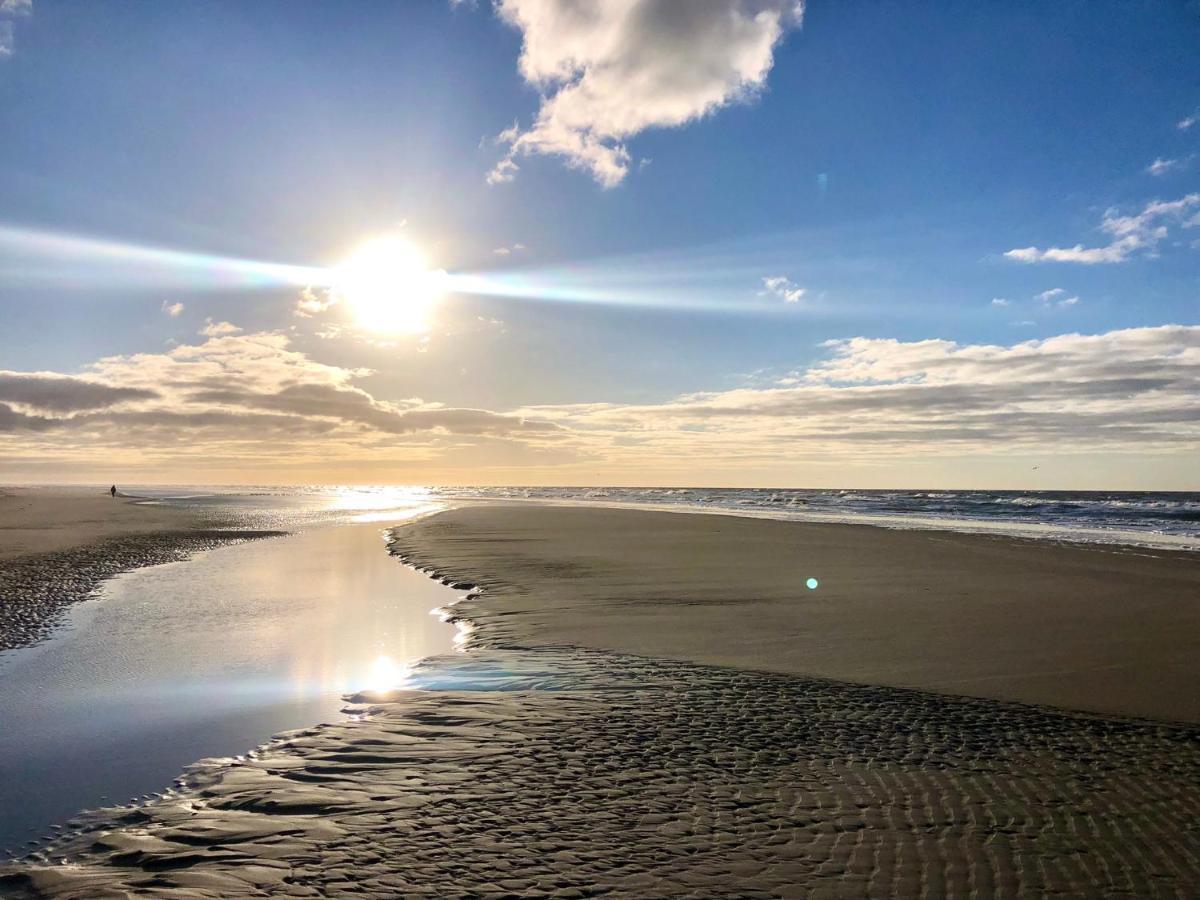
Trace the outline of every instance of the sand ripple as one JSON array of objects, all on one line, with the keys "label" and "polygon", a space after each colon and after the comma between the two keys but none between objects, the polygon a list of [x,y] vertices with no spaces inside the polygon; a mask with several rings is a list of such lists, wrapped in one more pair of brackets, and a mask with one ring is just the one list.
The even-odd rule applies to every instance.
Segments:
[{"label": "sand ripple", "polygon": [[1197,896],[1200,887],[1200,730],[1055,712],[1038,708],[564,648],[480,651],[431,661],[419,673],[426,690],[357,700],[374,704],[365,719],[287,734],[244,759],[210,761],[195,768],[177,792],[139,808],[98,813],[25,862],[0,869],[0,893],[10,896],[124,896],[124,892],[175,897],[395,895],[482,896],[943,896]]}]

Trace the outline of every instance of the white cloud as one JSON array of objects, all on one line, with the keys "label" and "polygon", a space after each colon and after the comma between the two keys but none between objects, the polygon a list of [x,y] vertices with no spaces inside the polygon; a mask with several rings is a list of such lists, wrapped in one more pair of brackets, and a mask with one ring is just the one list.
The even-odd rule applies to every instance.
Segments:
[{"label": "white cloud", "polygon": [[1001,307],[1006,307],[1010,305],[1010,301],[1005,298],[994,298],[990,301],[992,306]]},{"label": "white cloud", "polygon": [[312,317],[325,311],[337,303],[338,299],[334,291],[330,290],[318,290],[310,286],[303,289],[300,294],[295,313],[302,317]]},{"label": "white cloud", "polygon": [[1200,112],[1198,112],[1182,119],[1177,124],[1177,129],[1187,131],[1200,121]]},{"label": "white cloud", "polygon": [[1154,256],[1157,245],[1170,235],[1170,226],[1182,223],[1183,227],[1194,227],[1195,219],[1183,219],[1187,213],[1200,206],[1200,193],[1192,193],[1173,201],[1154,201],[1146,205],[1138,214],[1121,216],[1114,207],[1106,211],[1099,227],[1112,238],[1107,245],[1089,248],[1079,244],[1072,247],[1040,249],[1036,247],[1015,248],[1002,254],[1008,259],[1025,263],[1054,262],[1070,262],[1086,264],[1121,263],[1136,255]]},{"label": "white cloud", "polygon": [[182,302],[176,302],[172,303],[164,300],[161,306],[161,311],[171,317],[178,317],[184,311],[185,307]]},{"label": "white cloud", "polygon": [[9,19],[32,15],[32,0],[0,0],[0,16],[7,17],[0,20],[0,60],[11,56],[15,53],[14,23]]},{"label": "white cloud", "polygon": [[488,175],[489,184],[511,181],[519,170],[516,157],[533,154],[563,156],[569,166],[587,171],[604,187],[613,187],[626,177],[632,159],[623,141],[649,128],[682,126],[726,106],[752,97],[764,86],[773,62],[773,51],[787,31],[801,24],[803,0],[690,0],[683,2],[651,0],[495,0],[498,16],[521,31],[524,40],[518,66],[523,77],[543,94],[533,126],[523,130],[515,125],[496,138],[509,150]]},{"label": "white cloud", "polygon": [[1034,299],[1041,302],[1045,306],[1070,307],[1078,304],[1081,299],[1077,296],[1066,296],[1067,292],[1062,288],[1057,287],[1039,293],[1034,295]]},{"label": "white cloud", "polygon": [[285,334],[265,333],[226,335],[162,352],[105,358],[75,376],[51,372],[0,372],[0,460],[37,459],[65,466],[138,465],[181,473],[201,468],[282,473],[303,465],[315,472],[342,465],[360,473],[388,465],[440,466],[466,477],[499,460],[513,460],[515,480],[522,466],[588,464],[588,471],[633,472],[669,460],[678,476],[716,466],[743,472],[756,466],[792,466],[798,457],[881,464],[905,452],[918,456],[992,454],[1003,456],[1032,450],[1193,454],[1200,443],[1200,326],[1167,325],[1090,335],[1072,334],[1005,345],[857,338],[828,342],[824,358],[768,384],[723,391],[690,393],[654,404],[593,403],[532,407],[505,412],[449,407],[415,398],[385,401],[358,385],[373,372],[324,364],[293,348]]},{"label": "white cloud", "polygon": [[211,318],[207,318],[206,323],[199,331],[200,335],[214,338],[239,334],[243,329],[226,321],[215,321]]},{"label": "white cloud", "polygon": [[637,453],[676,457],[684,466],[717,460],[751,462],[787,460],[798,453],[829,454],[839,459],[884,458],[905,450],[922,454],[1011,453],[1017,448],[1193,453],[1200,440],[1200,326],[1171,325],[1113,331],[1096,335],[1068,334],[1010,345],[964,344],[943,340],[905,341],[859,337],[827,343],[831,356],[781,380],[777,386],[697,393],[653,405],[586,404],[564,407],[536,407],[530,410],[607,446],[608,462],[623,453],[621,441],[637,436]]},{"label": "white cloud", "polygon": [[762,282],[765,289],[763,293],[775,296],[787,303],[795,303],[800,302],[807,290],[801,287],[784,276],[769,276],[763,278]]},{"label": "white cloud", "polygon": [[526,246],[520,243],[515,243],[510,246],[502,246],[494,249],[493,254],[506,257],[513,254],[523,252],[527,250]]},{"label": "white cloud", "polygon": [[1146,173],[1156,176],[1161,176],[1184,167],[1191,161],[1192,156],[1181,158],[1173,158],[1169,159],[1160,157],[1155,159],[1146,169]]}]

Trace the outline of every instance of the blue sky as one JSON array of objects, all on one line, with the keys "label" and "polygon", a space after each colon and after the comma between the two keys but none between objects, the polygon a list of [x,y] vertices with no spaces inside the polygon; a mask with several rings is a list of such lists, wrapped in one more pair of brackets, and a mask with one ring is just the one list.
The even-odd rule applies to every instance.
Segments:
[{"label": "blue sky", "polygon": [[[723,0],[699,4],[612,2],[585,24],[562,18],[555,3],[210,3],[195,7],[96,0],[87,4],[6,0],[0,35],[0,227],[313,267],[333,266],[368,236],[396,231],[419,246],[435,268],[516,282],[532,296],[445,296],[428,331],[399,337],[365,334],[335,315],[296,316],[296,284],[239,290],[195,276],[133,285],[103,267],[69,284],[52,274],[67,262],[0,240],[0,370],[91,379],[136,378],[94,367],[101,358],[159,354],[236,335],[197,335],[211,319],[250,335],[286,334],[290,353],[348,374],[333,381],[401,414],[409,403],[544,419],[572,434],[560,442],[438,429],[390,450],[357,433],[347,443],[345,471],[369,455],[372,473],[388,479],[539,481],[617,480],[633,466],[640,480],[678,480],[656,459],[681,453],[676,441],[696,424],[654,411],[700,392],[777,391],[843,352],[826,343],[861,338],[904,345],[936,339],[965,349],[1196,323],[1200,297],[1200,206],[1200,125],[1182,127],[1200,107],[1200,12],[1193,3],[929,4]],[[699,442],[694,451],[714,463],[703,480],[838,481],[822,467],[832,448],[801,437],[796,453],[778,416],[757,454]],[[1106,462],[1088,463],[1097,484],[1125,470],[1128,459],[1164,456],[1172,486],[1183,485],[1192,408],[1184,404],[1164,439],[1115,440]],[[13,411],[56,420],[33,437],[14,427],[11,477],[46,473],[72,477],[77,461],[58,450],[61,413],[12,398]],[[870,482],[908,477],[880,456],[924,458],[917,438],[849,452]],[[1022,452],[1095,452],[1095,434],[1044,427],[1019,436]],[[1101,250],[1132,234],[1111,261],[1028,261],[1050,247]],[[269,453],[238,444],[222,477],[259,477]],[[632,431],[580,417],[579,404],[628,405]],[[176,457],[168,450],[127,460],[144,477],[174,478]],[[950,453],[999,460],[1013,451],[992,435]],[[612,449],[649,432],[662,436],[636,465]],[[1018,477],[997,462],[949,476],[992,483]],[[1192,357],[1196,336],[1186,329],[1155,357]],[[544,299],[583,288],[626,303]],[[628,155],[617,180],[598,168],[616,146]],[[516,169],[510,181],[487,182],[510,151]],[[529,72],[566,66],[569,74],[533,84]],[[572,156],[552,142],[579,138],[588,149]],[[570,58],[574,39],[595,58]],[[88,430],[98,449],[115,438]],[[932,379],[922,368],[894,380]]]}]

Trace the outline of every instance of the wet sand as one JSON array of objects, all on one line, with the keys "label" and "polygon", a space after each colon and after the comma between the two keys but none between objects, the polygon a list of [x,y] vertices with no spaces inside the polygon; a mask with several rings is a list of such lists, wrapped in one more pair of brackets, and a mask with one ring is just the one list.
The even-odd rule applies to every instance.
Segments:
[{"label": "wet sand", "polygon": [[[1051,651],[1034,633],[1057,622],[1036,607],[1090,589],[1095,639],[1130,605],[1140,614],[1129,621],[1150,669],[1161,644],[1195,639],[1186,601],[1195,597],[1196,567],[1189,559],[1080,551],[970,536],[934,535],[639,512],[485,506],[452,511],[396,529],[393,551],[440,580],[478,585],[454,613],[474,624],[467,654],[428,660],[418,675],[424,691],[353,698],[373,706],[364,720],[286,734],[245,759],[210,760],[194,768],[176,791],[143,807],[91,814],[23,864],[0,868],[0,890],[16,895],[83,897],[124,891],[163,896],[500,896],[897,897],[920,896],[1195,896],[1200,889],[1200,728],[815,676],[806,647],[822,648],[818,629],[849,618],[850,630],[833,633],[822,660],[852,653],[860,679],[880,652],[909,679],[949,677],[951,632],[961,628],[961,653],[983,653],[985,667],[1002,667],[1003,690],[1047,690],[1015,676],[1022,634],[1030,640],[1030,665]],[[1083,631],[1058,626],[1068,674],[1088,655]],[[825,590],[844,615],[808,616],[796,607]],[[1151,688],[1120,695],[1151,716]],[[1003,650],[991,652],[975,620],[982,618]],[[866,629],[871,598],[887,629]],[[1187,702],[1175,698],[1168,718],[1188,718]],[[1134,643],[1108,642],[1107,651],[1134,654]],[[911,646],[929,652],[930,664],[905,656]],[[1068,694],[1103,704],[1103,690]],[[822,580],[817,592],[803,593],[810,573]],[[996,580],[1014,584],[1006,607]],[[850,636],[873,635],[870,646],[854,647]]]},{"label": "wet sand", "polygon": [[398,547],[412,562],[478,582],[487,594],[468,613],[477,624],[522,646],[566,644],[713,664],[985,697],[1102,713],[1200,723],[1200,691],[1196,690],[1195,660],[1200,658],[1200,554],[1064,545],[981,535],[777,521],[729,516],[511,504],[455,509],[400,532]]},{"label": "wet sand", "polygon": [[65,607],[88,597],[104,579],[127,570],[184,559],[195,552],[235,541],[280,535],[279,531],[233,529],[227,523],[184,510],[135,503],[98,489],[4,487],[0,489],[0,651],[26,646],[46,638],[60,622]]}]

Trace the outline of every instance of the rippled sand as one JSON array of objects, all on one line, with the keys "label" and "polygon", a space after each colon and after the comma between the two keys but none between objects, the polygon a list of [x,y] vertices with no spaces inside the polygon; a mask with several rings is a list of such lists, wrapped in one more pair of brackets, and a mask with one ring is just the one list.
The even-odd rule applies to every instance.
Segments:
[{"label": "rippled sand", "polygon": [[1074,895],[1195,896],[1200,889],[1200,729],[1108,720],[998,703],[660,661],[597,651],[484,651],[434,662],[421,675],[432,691],[407,693],[373,707],[365,720],[286,735],[248,758],[201,766],[176,795],[93,822],[42,851],[45,863],[13,867],[0,877],[3,890],[66,897],[96,897],[101,889],[176,896],[490,895],[589,896],[616,891],[631,896],[1034,896],[1059,891]]},{"label": "rippled sand", "polygon": [[[431,660],[417,672],[421,691],[355,698],[368,714],[355,721],[287,734],[245,758],[200,763],[167,795],[138,808],[92,813],[22,863],[0,868],[0,893],[17,896],[327,897],[344,895],[730,897],[1076,896],[1192,897],[1200,891],[1200,726],[1131,720],[1012,703],[704,664],[537,641],[574,580],[593,585],[580,564],[557,569],[563,592],[537,597],[526,583],[431,560],[437,552],[460,559],[465,545],[436,538],[435,518],[401,530],[395,549],[448,582],[487,581],[453,615],[475,622],[465,654]],[[529,545],[496,535],[490,552],[545,572]]]}]

